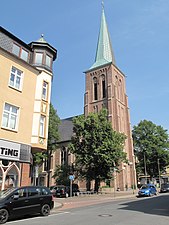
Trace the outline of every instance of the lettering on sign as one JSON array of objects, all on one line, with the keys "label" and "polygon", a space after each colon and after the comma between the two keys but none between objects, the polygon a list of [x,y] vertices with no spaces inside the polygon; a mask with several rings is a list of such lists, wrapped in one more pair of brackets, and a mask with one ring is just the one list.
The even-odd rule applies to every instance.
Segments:
[{"label": "lettering on sign", "polygon": [[0,153],[1,155],[14,156],[18,156],[18,150],[12,149],[1,147],[0,148]]},{"label": "lettering on sign", "polygon": [[20,157],[20,144],[12,142],[1,140],[0,141],[0,159],[12,160],[19,161]]}]

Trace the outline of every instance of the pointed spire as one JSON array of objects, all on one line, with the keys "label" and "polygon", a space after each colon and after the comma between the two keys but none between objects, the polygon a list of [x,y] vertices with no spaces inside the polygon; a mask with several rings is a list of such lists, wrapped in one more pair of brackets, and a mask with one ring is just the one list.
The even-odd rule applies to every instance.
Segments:
[{"label": "pointed spire", "polygon": [[108,30],[107,24],[106,21],[104,9],[104,3],[102,0],[102,11],[101,22],[99,36],[98,40],[96,53],[95,62],[91,68],[89,69],[91,69],[113,62],[111,63],[115,64],[115,60],[111,44],[110,37]]}]

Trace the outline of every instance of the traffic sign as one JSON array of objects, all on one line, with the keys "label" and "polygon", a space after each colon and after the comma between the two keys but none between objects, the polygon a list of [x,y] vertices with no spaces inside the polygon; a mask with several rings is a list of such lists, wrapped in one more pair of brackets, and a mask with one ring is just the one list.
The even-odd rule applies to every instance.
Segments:
[{"label": "traffic sign", "polygon": [[74,180],[74,175],[69,175],[69,179],[72,180]]}]

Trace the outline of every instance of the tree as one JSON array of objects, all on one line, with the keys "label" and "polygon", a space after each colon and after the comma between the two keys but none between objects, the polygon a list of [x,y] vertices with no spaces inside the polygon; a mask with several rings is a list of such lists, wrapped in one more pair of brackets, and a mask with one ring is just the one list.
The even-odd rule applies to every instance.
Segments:
[{"label": "tree", "polygon": [[162,126],[158,126],[151,122],[152,121],[143,120],[136,126],[134,126],[132,132],[134,147],[135,154],[138,159],[138,164],[137,166],[138,172],[145,173],[145,165],[146,167],[147,175],[150,175],[151,179],[153,177],[159,176],[159,172],[158,163],[159,161],[160,167],[160,172],[164,172],[165,168],[169,163],[169,137],[167,131],[162,128]]},{"label": "tree", "polygon": [[[95,180],[95,191],[98,191],[98,188],[101,181],[112,178],[112,172],[113,168],[118,167],[121,162],[126,160],[126,155],[123,150],[124,149],[125,135],[117,132],[113,130],[111,124],[107,118],[107,111],[108,110],[104,109],[97,114],[95,113],[91,113],[86,117],[83,115],[76,117],[74,117],[73,122],[74,126],[73,130],[74,134],[71,141],[69,148],[72,153],[75,154],[76,162],[76,169],[79,168],[80,174],[90,183],[91,180]],[[90,188],[88,185],[88,189]]]},{"label": "tree", "polygon": [[53,178],[55,178],[55,183],[59,185],[63,185],[68,186],[70,185],[69,174],[70,176],[71,167],[70,165],[64,164],[62,165],[56,165],[54,173]]},{"label": "tree", "polygon": [[57,147],[57,143],[59,139],[58,124],[59,126],[60,121],[59,116],[58,118],[57,112],[54,108],[52,104],[50,104],[49,121],[48,132],[48,136],[47,153],[47,170],[48,176],[47,181],[47,185],[49,188],[50,178],[50,174],[51,160],[51,156],[53,152],[54,151],[55,151]]}]

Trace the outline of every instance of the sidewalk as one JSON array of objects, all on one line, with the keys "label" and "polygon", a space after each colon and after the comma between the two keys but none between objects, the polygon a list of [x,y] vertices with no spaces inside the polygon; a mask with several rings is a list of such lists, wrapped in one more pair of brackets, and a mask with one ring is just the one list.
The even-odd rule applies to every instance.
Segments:
[{"label": "sidewalk", "polygon": [[82,195],[66,198],[54,198],[54,209],[61,208],[62,208],[63,205],[68,204],[74,202],[74,203],[79,202],[87,202],[97,200],[107,200],[123,198],[135,198],[138,192],[138,190],[134,190],[134,194],[132,189],[127,191],[117,191],[112,193],[108,193],[90,194],[80,194]]}]

